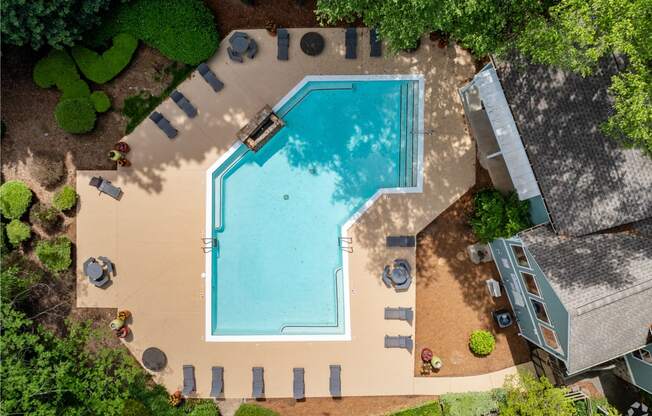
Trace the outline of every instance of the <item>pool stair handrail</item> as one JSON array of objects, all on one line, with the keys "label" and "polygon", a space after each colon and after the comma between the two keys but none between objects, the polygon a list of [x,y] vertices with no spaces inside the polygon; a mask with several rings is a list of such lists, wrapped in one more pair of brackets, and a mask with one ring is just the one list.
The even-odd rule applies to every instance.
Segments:
[{"label": "pool stair handrail", "polygon": [[339,238],[338,236],[338,245],[342,251],[345,251],[349,253],[353,253],[352,238],[350,237],[344,237],[340,236]]},{"label": "pool stair handrail", "polygon": [[218,248],[218,242],[217,238],[211,237],[207,238],[202,238],[202,245],[203,243],[202,249],[204,253],[208,253],[212,251],[217,248]]}]

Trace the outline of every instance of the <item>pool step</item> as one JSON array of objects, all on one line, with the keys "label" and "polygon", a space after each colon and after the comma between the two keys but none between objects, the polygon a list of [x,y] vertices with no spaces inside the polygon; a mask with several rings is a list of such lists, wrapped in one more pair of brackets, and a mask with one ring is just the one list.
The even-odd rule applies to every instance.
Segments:
[{"label": "pool step", "polygon": [[400,141],[399,164],[399,187],[412,187],[416,186],[417,181],[418,137],[418,98],[419,94],[417,81],[410,81],[401,85],[401,96],[400,103],[401,107],[400,120]]}]

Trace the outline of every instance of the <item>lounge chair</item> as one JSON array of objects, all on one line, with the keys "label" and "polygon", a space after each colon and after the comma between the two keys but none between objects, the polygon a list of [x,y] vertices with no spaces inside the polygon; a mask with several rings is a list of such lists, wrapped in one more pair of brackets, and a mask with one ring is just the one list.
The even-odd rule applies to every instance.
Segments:
[{"label": "lounge chair", "polygon": [[373,29],[370,29],[370,56],[373,57],[381,57],[382,55],[382,43],[378,37],[377,32],[375,28],[371,28]]},{"label": "lounge chair", "polygon": [[263,367],[253,367],[252,370],[253,375],[252,390],[252,397],[255,399],[262,399],[264,396],[264,371]]},{"label": "lounge chair", "polygon": [[329,391],[332,397],[341,397],[341,365],[330,365]]},{"label": "lounge chair", "polygon": [[178,132],[162,114],[158,112],[154,111],[149,117],[166,135],[169,139],[173,139],[177,136]]},{"label": "lounge chair", "polygon": [[227,51],[229,58],[233,61],[241,63],[243,62],[243,57],[238,54],[230,47],[227,47]]},{"label": "lounge chair", "polygon": [[190,365],[183,365],[183,386],[182,395],[187,396],[196,390],[195,375],[194,366]]},{"label": "lounge chair", "polygon": [[413,346],[413,341],[411,336],[390,336],[386,335],[385,338],[385,345],[384,343],[385,348],[402,348],[412,352]]},{"label": "lounge chair", "polygon": [[404,259],[396,259],[394,262],[395,266],[402,267],[406,269],[408,273],[411,273],[411,267],[408,261]]},{"label": "lounge chair", "polygon": [[277,46],[278,50],[277,55],[277,60],[289,60],[288,54],[289,48],[289,32],[285,29],[277,29]]},{"label": "lounge chair", "polygon": [[93,177],[90,181],[90,185],[95,187],[101,192],[99,193],[104,193],[112,197],[117,200],[121,199],[122,193],[121,188],[113,186],[111,182],[101,177]]},{"label": "lounge chair", "polygon": [[224,367],[218,367],[214,366],[212,369],[212,382],[211,386],[210,397],[218,398],[222,396],[223,394],[224,380],[223,382]]},{"label": "lounge chair", "polygon": [[414,236],[386,236],[386,247],[416,247],[416,240]]},{"label": "lounge chair", "polygon": [[346,28],[345,42],[346,50],[345,59],[357,59],[357,32],[356,28]]},{"label": "lounge chair", "polygon": [[305,371],[304,368],[293,368],[293,398],[296,400],[303,400],[305,397],[305,392],[304,375]]},{"label": "lounge chair", "polygon": [[402,320],[412,324],[413,318],[413,312],[412,308],[399,307],[397,308],[386,307],[384,311],[384,318],[387,320]]},{"label": "lounge chair", "polygon": [[106,257],[102,256],[98,256],[98,259],[104,263],[106,265],[108,274],[110,275],[114,275],[116,273],[115,272],[112,261]]},{"label": "lounge chair", "polygon": [[255,56],[258,50],[258,48],[257,43],[253,40],[255,39],[250,39],[250,43],[249,48],[247,52],[247,56],[249,59],[253,59]]},{"label": "lounge chair", "polygon": [[190,118],[194,118],[197,114],[197,110],[195,106],[191,104],[187,98],[181,93],[177,90],[174,90],[170,95],[173,101],[176,103],[179,108],[183,110],[186,115]]},{"label": "lounge chair", "polygon": [[198,67],[198,71],[207,83],[212,87],[215,92],[218,92],[223,89],[224,85],[216,76],[214,72],[204,63],[201,63]]},{"label": "lounge chair", "polygon": [[391,288],[392,286],[392,282],[390,278],[390,266],[386,265],[383,271],[382,276],[382,280],[386,287]]}]

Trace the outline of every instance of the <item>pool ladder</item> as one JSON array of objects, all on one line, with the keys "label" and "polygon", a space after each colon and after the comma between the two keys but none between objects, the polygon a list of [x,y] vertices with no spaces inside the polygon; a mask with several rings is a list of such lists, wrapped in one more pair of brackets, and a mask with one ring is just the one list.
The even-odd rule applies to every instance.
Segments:
[{"label": "pool ladder", "polygon": [[204,253],[208,253],[212,251],[219,246],[216,238],[202,238],[201,240],[203,244],[202,249]]},{"label": "pool ladder", "polygon": [[342,251],[347,251],[345,252],[352,253],[353,251],[352,242],[352,238],[350,237],[338,237],[338,245]]}]

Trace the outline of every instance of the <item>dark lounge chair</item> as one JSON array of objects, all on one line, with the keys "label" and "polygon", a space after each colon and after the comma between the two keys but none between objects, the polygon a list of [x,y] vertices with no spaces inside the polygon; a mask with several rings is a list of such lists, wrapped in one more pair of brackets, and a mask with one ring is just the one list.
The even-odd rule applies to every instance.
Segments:
[{"label": "dark lounge chair", "polygon": [[289,48],[289,32],[285,29],[277,29],[277,48],[278,46],[277,59],[280,60],[288,60],[289,58],[288,54]]},{"label": "dark lounge chair", "polygon": [[386,307],[384,311],[384,318],[387,320],[402,320],[412,324],[413,318],[413,312],[412,308],[399,307],[397,308]]},{"label": "dark lounge chair", "polygon": [[305,397],[305,392],[304,375],[305,371],[304,368],[293,368],[293,398],[296,400],[303,400]]},{"label": "dark lounge chair", "polygon": [[384,343],[385,348],[402,348],[412,352],[413,346],[413,341],[411,336],[390,336],[386,335],[385,338],[385,345]]},{"label": "dark lounge chair", "polygon": [[416,240],[414,236],[386,236],[386,247],[416,247]]},{"label": "dark lounge chair", "polygon": [[227,47],[227,51],[229,58],[233,61],[241,63],[243,62],[243,60],[242,56],[236,53],[231,47]]},{"label": "dark lounge chair", "polygon": [[341,365],[330,365],[329,391],[332,397],[336,397],[338,398],[342,396],[341,391]]},{"label": "dark lounge chair", "polygon": [[370,56],[373,57],[381,57],[382,55],[382,43],[378,37],[377,32],[375,28],[371,28],[373,29],[370,29]]},{"label": "dark lounge chair", "polygon": [[249,59],[253,59],[257,53],[258,49],[257,43],[253,40],[255,39],[250,39],[250,41],[249,48],[247,52],[247,56]]},{"label": "dark lounge chair", "polygon": [[149,117],[166,135],[169,139],[173,139],[177,136],[178,132],[162,114],[158,112],[154,111]]},{"label": "dark lounge chair", "polygon": [[253,367],[252,370],[253,377],[252,388],[252,397],[255,399],[262,399],[264,396],[264,371],[263,367]]},{"label": "dark lounge chair", "polygon": [[210,397],[219,398],[223,396],[224,386],[223,376],[224,372],[224,367],[217,367],[213,366],[212,369],[212,382],[211,386]]},{"label": "dark lounge chair", "polygon": [[357,32],[356,28],[346,28],[345,42],[346,50],[345,59],[357,59]]},{"label": "dark lounge chair", "polygon": [[187,98],[183,94],[176,90],[174,90],[170,96],[180,109],[182,109],[186,115],[190,118],[194,118],[197,114],[197,110],[195,106],[191,104]]},{"label": "dark lounge chair", "polygon": [[90,181],[90,185],[97,188],[101,192],[99,193],[104,193],[112,197],[117,200],[121,199],[122,193],[121,188],[113,186],[111,182],[101,177],[93,177]]},{"label": "dark lounge chair", "polygon": [[215,92],[218,92],[223,89],[224,85],[216,76],[214,72],[204,63],[201,63],[198,67],[198,71],[207,83],[212,87]]},{"label": "dark lounge chair", "polygon": [[183,386],[182,395],[187,396],[196,390],[195,375],[194,366],[190,365],[183,365]]}]

